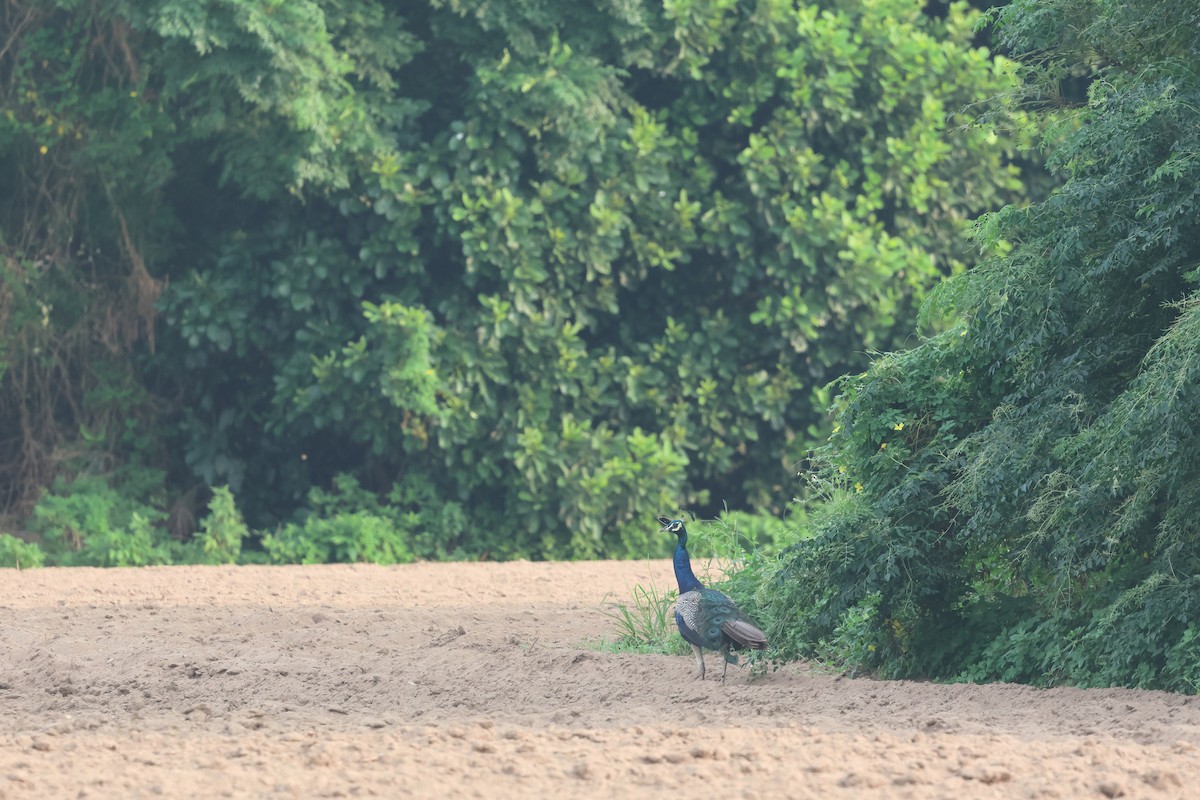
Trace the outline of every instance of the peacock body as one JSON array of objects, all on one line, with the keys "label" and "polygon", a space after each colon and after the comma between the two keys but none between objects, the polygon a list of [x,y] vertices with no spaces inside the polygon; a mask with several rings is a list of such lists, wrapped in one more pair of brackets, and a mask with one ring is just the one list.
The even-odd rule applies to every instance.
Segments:
[{"label": "peacock body", "polygon": [[723,683],[728,664],[738,664],[738,657],[730,651],[744,649],[766,649],[768,642],[765,633],[737,607],[731,598],[717,590],[704,587],[693,573],[687,548],[687,532],[683,521],[658,517],[663,530],[676,534],[677,540],[673,563],[679,591],[675,609],[675,621],[682,636],[692,647],[696,658],[699,680],[705,678],[704,649],[720,651],[725,663],[722,678]]}]

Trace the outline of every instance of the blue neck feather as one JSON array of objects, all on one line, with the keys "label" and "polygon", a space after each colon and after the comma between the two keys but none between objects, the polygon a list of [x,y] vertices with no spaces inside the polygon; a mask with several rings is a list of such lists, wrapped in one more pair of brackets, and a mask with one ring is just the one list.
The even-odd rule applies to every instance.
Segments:
[{"label": "blue neck feather", "polygon": [[680,595],[690,591],[703,589],[703,585],[699,581],[694,574],[691,567],[689,554],[686,548],[687,533],[683,532],[678,537],[673,560],[674,570]]}]

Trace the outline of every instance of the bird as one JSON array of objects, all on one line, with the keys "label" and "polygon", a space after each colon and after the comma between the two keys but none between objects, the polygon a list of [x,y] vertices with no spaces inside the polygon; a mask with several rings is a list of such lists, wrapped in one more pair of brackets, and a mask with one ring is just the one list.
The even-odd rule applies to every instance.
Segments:
[{"label": "bird", "polygon": [[704,587],[693,573],[687,546],[687,530],[682,520],[657,517],[663,531],[673,533],[677,538],[673,561],[678,590],[675,608],[675,620],[681,635],[693,648],[698,669],[697,680],[705,680],[704,649],[717,650],[723,656],[725,663],[721,679],[724,684],[728,664],[738,664],[738,657],[729,651],[744,649],[765,650],[768,645],[767,636],[752,620],[739,610],[731,598],[718,590]]}]

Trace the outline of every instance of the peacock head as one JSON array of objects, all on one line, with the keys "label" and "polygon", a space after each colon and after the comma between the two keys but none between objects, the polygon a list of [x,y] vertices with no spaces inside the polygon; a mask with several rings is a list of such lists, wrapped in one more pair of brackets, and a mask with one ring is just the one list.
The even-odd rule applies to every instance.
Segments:
[{"label": "peacock head", "polygon": [[678,519],[671,520],[665,517],[656,517],[661,526],[660,530],[670,532],[674,534],[678,537],[686,537],[686,529],[682,520]]}]

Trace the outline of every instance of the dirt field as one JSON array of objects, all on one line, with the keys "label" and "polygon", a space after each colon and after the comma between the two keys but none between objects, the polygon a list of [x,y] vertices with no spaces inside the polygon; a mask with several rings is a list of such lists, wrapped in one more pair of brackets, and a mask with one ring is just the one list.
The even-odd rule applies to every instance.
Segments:
[{"label": "dirt field", "polygon": [[0,570],[0,798],[142,797],[648,797],[652,796],[834,798],[1195,797],[1200,790],[1200,700],[1162,693],[956,686],[840,679],[798,666],[750,682],[747,671],[732,669],[726,686],[711,679],[719,658],[710,654],[709,682],[694,682],[692,658],[598,654],[581,643],[611,635],[611,623],[600,611],[606,595],[627,599],[638,581],[670,585],[670,564],[665,561],[292,567]]}]

